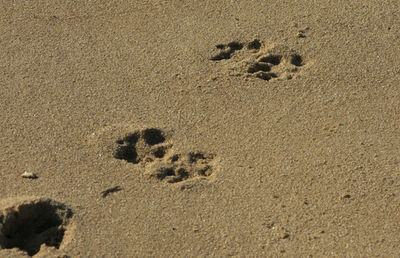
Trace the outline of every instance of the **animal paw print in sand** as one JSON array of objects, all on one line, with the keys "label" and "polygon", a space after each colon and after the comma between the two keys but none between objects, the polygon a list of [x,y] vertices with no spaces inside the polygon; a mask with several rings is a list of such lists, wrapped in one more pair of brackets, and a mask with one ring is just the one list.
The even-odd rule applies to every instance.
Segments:
[{"label": "animal paw print in sand", "polygon": [[116,146],[113,155],[115,159],[121,159],[134,164],[142,164],[145,166],[146,174],[153,178],[156,178],[160,181],[165,181],[169,183],[175,183],[197,178],[206,178],[211,176],[213,172],[212,160],[214,159],[214,155],[200,152],[192,152],[185,154],[176,153],[172,151],[173,145],[167,142],[165,134],[161,130],[152,128],[134,132],[129,134],[124,137],[119,139],[115,142]]},{"label": "animal paw print in sand", "polygon": [[231,42],[225,45],[223,44],[219,44],[215,46],[217,47],[215,48],[220,49],[220,53],[212,57],[211,56],[211,60],[217,60],[230,59],[231,56],[235,51],[240,50],[243,48],[243,44],[238,42]]},{"label": "animal paw print in sand", "polygon": [[198,179],[202,178],[205,179],[209,177],[213,174],[213,167],[212,162],[215,156],[211,154],[207,154],[200,152],[191,152],[183,155],[181,154],[174,154],[168,157],[162,162],[156,163],[149,167],[147,173],[152,177],[156,178],[161,181],[165,181],[169,183],[175,183],[191,179]]},{"label": "animal paw print in sand", "polygon": [[274,78],[287,79],[292,79],[299,70],[299,67],[303,66],[303,61],[301,56],[292,52],[291,54],[282,55],[280,54],[269,54],[260,56],[256,61],[252,62],[249,66],[247,70],[248,75],[252,75],[258,78],[269,81]]},{"label": "animal paw print in sand", "polygon": [[118,159],[121,159],[133,164],[154,162],[152,161],[163,158],[167,153],[171,149],[172,145],[166,142],[166,138],[163,132],[158,129],[152,128],[139,131],[129,134],[122,138],[116,141],[116,147],[113,156]]},{"label": "animal paw print in sand", "polygon": [[[273,80],[289,80],[293,78],[298,74],[305,63],[301,55],[283,45],[268,47],[257,39],[247,43],[232,42],[226,45],[217,45],[217,48],[224,46],[219,54],[213,56],[210,59],[216,61],[224,59],[229,59],[226,65],[229,75],[239,76],[243,75],[247,77],[253,77],[268,81]],[[236,48],[233,52],[231,46],[241,46],[241,48]]]}]

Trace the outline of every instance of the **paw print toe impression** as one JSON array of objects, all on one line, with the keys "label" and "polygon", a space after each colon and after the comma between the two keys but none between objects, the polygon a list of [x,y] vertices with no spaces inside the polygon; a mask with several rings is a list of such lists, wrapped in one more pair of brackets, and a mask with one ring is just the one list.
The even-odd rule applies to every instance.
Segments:
[{"label": "paw print toe impression", "polygon": [[238,42],[231,42],[225,45],[223,44],[218,44],[215,48],[220,49],[220,53],[212,57],[211,60],[218,61],[216,60],[230,59],[231,56],[235,51],[240,50],[243,48],[243,44]]}]

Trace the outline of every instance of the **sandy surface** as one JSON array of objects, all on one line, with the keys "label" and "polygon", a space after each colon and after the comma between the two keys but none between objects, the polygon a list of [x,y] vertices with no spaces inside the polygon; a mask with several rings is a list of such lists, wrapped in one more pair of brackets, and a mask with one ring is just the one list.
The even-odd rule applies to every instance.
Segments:
[{"label": "sandy surface", "polygon": [[[0,256],[35,255],[39,257],[114,257],[172,256],[181,257],[218,256],[385,256],[399,256],[400,236],[400,7],[399,1],[307,1],[164,1],[136,1],[121,3],[74,1],[2,1],[0,5],[0,247]],[[25,172],[36,173],[37,179],[20,177]]]}]

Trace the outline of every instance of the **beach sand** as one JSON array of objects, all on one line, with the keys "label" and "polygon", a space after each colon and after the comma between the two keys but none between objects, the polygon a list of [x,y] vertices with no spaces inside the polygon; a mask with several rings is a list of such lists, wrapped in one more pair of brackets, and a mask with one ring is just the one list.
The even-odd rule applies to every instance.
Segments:
[{"label": "beach sand", "polygon": [[0,257],[16,257],[30,255],[37,257],[245,257],[325,257],[329,256],[398,257],[400,242],[400,1],[299,1],[128,1],[113,4],[109,1],[1,1],[0,8]]}]

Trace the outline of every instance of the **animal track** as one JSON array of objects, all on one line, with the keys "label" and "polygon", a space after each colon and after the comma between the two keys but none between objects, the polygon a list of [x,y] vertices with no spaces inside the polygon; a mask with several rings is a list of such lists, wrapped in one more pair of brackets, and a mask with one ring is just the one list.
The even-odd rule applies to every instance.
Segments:
[{"label": "animal track", "polygon": [[114,157],[118,159],[122,159],[128,162],[136,164],[141,163],[145,165],[147,174],[151,177],[156,178],[161,181],[165,181],[169,183],[175,183],[195,178],[204,178],[209,177],[212,173],[212,167],[210,163],[215,155],[206,154],[199,152],[191,152],[187,154],[178,154],[171,151],[172,144],[165,143],[166,138],[162,130],[152,128],[134,132],[116,141],[116,148],[114,152]]},{"label": "animal track", "polygon": [[72,211],[63,204],[46,198],[39,198],[41,199],[23,200],[5,208],[0,211],[0,245],[1,249],[6,249],[17,248],[26,252],[31,256],[38,253],[42,244],[54,247],[58,249],[62,243],[67,227],[69,220],[72,216]]},{"label": "animal track", "polygon": [[[247,77],[254,77],[268,81],[273,79],[280,80],[288,80],[294,78],[300,70],[305,64],[303,57],[298,54],[294,51],[282,45],[266,47],[260,40],[256,39],[247,43],[232,42],[226,45],[217,45],[217,48],[223,49],[219,53],[210,59],[216,61],[224,59],[229,59],[227,65],[229,75],[244,75]],[[239,46],[241,47],[232,49],[230,45]],[[248,48],[244,48],[245,44]]]},{"label": "animal track", "polygon": [[[247,70],[247,73],[256,75],[256,77],[267,81],[273,78],[279,78],[279,65],[281,65],[282,61],[286,61],[282,70],[286,71],[285,78],[288,79],[293,79],[293,73],[298,71],[297,67],[303,66],[303,61],[300,55],[294,54],[289,54],[287,60],[281,55],[268,54],[270,55],[260,56],[257,61],[251,64],[250,65]],[[272,72],[273,69],[274,71],[276,66],[278,72]]]},{"label": "animal track", "polygon": [[243,44],[238,42],[231,42],[227,44],[226,45],[222,44],[217,45],[216,48],[221,50],[220,53],[211,57],[211,60],[215,60],[230,59],[231,56],[235,51],[240,50],[243,48]]},{"label": "animal track", "polygon": [[154,177],[161,181],[166,181],[169,183],[175,183],[195,178],[207,178],[213,174],[213,169],[212,162],[215,156],[211,154],[207,154],[200,152],[191,152],[184,155],[178,154],[174,154],[168,157],[162,163],[158,163],[153,165],[148,168],[148,174],[152,177]]},{"label": "animal track", "polygon": [[[217,169],[217,159],[215,155],[202,152],[181,152],[174,150],[170,132],[155,128],[150,128],[138,129],[129,124],[116,124],[101,129],[91,134],[88,140],[91,145],[97,147],[100,152],[96,158],[106,157],[125,161],[134,165],[138,168],[143,171],[145,175],[163,182],[174,183],[195,179],[211,179]],[[105,190],[102,194],[109,194]]]},{"label": "animal track", "polygon": [[113,156],[118,159],[122,159],[128,162],[132,163],[137,164],[141,162],[150,162],[156,159],[163,158],[172,146],[171,144],[165,143],[166,139],[164,133],[158,129],[152,128],[150,129],[146,129],[141,131],[137,131],[127,135],[121,139],[119,139],[115,142],[116,146]]}]

